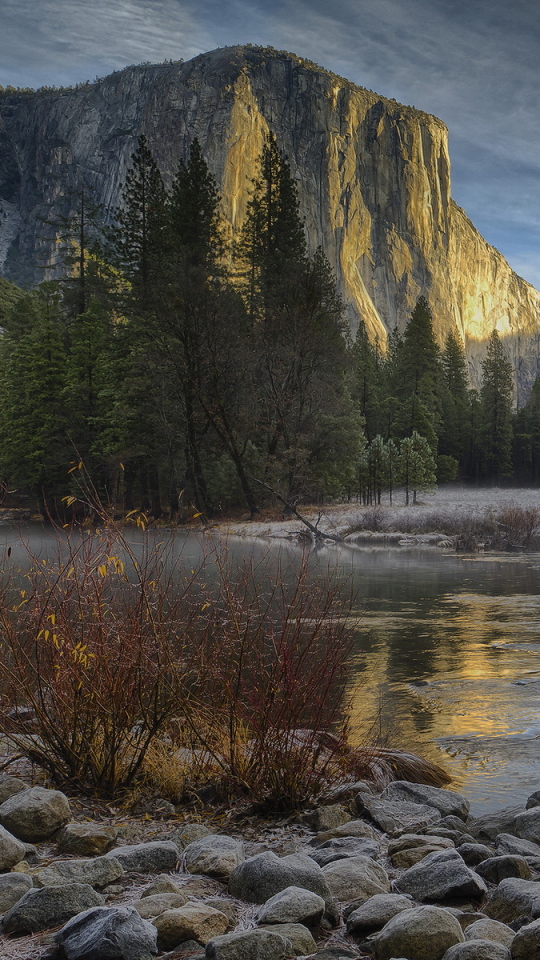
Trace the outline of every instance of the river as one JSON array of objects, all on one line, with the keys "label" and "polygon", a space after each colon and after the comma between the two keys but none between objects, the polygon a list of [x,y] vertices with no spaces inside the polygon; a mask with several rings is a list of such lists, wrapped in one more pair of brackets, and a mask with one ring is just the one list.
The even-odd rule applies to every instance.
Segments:
[{"label": "river", "polygon": [[[331,545],[310,552],[310,576],[320,578],[332,569],[355,595],[354,613],[358,620],[352,666],[355,735],[360,739],[373,724],[388,736],[388,742],[430,757],[445,766],[454,778],[453,787],[469,797],[475,815],[520,801],[540,786],[540,554],[524,553],[460,555],[436,548],[362,547]],[[300,547],[259,540],[229,539],[228,548],[233,557],[265,556],[285,573],[297,565],[303,552]],[[190,566],[199,562],[208,544],[208,539],[178,532],[174,538],[174,548]],[[0,528],[0,546],[12,546],[10,562],[24,563],[25,553],[18,530],[5,526]],[[34,551],[48,552],[50,536],[37,529],[23,532]],[[131,535],[135,543],[140,534]]]}]

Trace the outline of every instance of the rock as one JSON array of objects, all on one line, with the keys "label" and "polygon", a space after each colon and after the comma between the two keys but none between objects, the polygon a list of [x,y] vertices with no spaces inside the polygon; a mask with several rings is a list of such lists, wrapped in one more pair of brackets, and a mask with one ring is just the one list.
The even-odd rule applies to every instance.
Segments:
[{"label": "rock", "polygon": [[168,910],[173,910],[183,906],[187,903],[187,898],[179,893],[160,893],[144,897],[139,900],[132,903],[132,905],[143,919],[151,919],[158,916]]},{"label": "rock", "polygon": [[230,876],[228,888],[232,896],[250,903],[265,903],[269,898],[291,886],[297,886],[311,891],[322,897],[326,902],[330,901],[331,896],[327,881],[321,868],[307,855],[295,854],[280,859],[273,852],[269,851],[246,860],[235,868]]},{"label": "rock", "polygon": [[523,839],[538,843],[540,842],[540,805],[522,812],[515,817],[512,829],[508,831]]},{"label": "rock", "polygon": [[114,827],[91,822],[80,823],[67,823],[55,837],[58,851],[62,853],[83,856],[101,856],[111,849],[116,841],[118,830]]},{"label": "rock", "polygon": [[446,838],[427,835],[405,834],[389,842],[388,851],[393,866],[400,868],[408,868],[419,862],[430,853],[440,850],[453,848],[453,842]]},{"label": "rock", "polygon": [[355,950],[341,944],[336,944],[320,950],[313,954],[311,960],[357,960],[358,956],[358,952]]},{"label": "rock", "polygon": [[19,840],[4,828],[0,826],[0,871],[5,871],[10,869],[23,860],[26,852],[25,845]]},{"label": "rock", "polygon": [[464,942],[464,937],[459,921],[447,911],[441,908],[430,906],[423,906],[402,912],[391,919],[374,940],[375,954],[376,960],[394,960],[394,958],[406,957],[410,960],[441,960],[447,949],[455,944]]},{"label": "rock", "polygon": [[168,870],[175,870],[179,857],[179,851],[175,844],[170,841],[154,841],[152,842],[121,846],[108,853],[105,857],[117,859],[127,872],[146,873],[155,873]]},{"label": "rock", "polygon": [[68,922],[55,936],[55,940],[59,945],[66,960],[149,960],[157,954],[157,931],[153,925],[142,919],[133,907],[120,906],[116,907],[97,907],[86,910]]},{"label": "rock", "polygon": [[388,893],[390,889],[390,882],[385,870],[370,858],[362,855],[334,862],[323,868],[323,874],[333,897],[339,901],[348,901],[358,898],[368,898],[376,894]]},{"label": "rock", "polygon": [[540,882],[510,878],[502,881],[494,891],[485,907],[483,908],[488,917],[508,924],[523,916],[530,917],[533,903],[540,898]]},{"label": "rock", "polygon": [[225,914],[201,903],[189,902],[182,907],[165,911],[155,918],[153,922],[158,932],[158,946],[160,950],[168,950],[172,949],[184,941],[193,939],[202,944],[206,944],[210,940],[226,933],[229,921]]},{"label": "rock", "polygon": [[524,926],[517,932],[512,942],[511,951],[512,960],[540,960],[540,918]]},{"label": "rock", "polygon": [[210,835],[201,838],[189,844],[184,851],[185,870],[190,873],[206,875],[220,879],[228,879],[235,867],[244,861],[244,850],[242,842],[227,836],[217,835]]},{"label": "rock", "polygon": [[413,908],[417,905],[408,897],[401,895],[389,893],[385,894],[374,895],[348,915],[346,925],[348,935],[361,937],[381,928],[391,919],[399,913]]},{"label": "rock", "polygon": [[284,960],[292,955],[292,944],[289,940],[269,930],[254,929],[230,934],[215,938],[207,943],[205,954],[206,960]]},{"label": "rock", "polygon": [[1,804],[10,797],[28,788],[28,785],[18,778],[5,775],[0,777],[0,804]]},{"label": "rock", "polygon": [[439,811],[435,808],[427,805],[404,801],[381,800],[370,796],[362,792],[356,799],[356,804],[359,812],[365,814],[371,818],[380,829],[388,833],[406,829],[411,833],[421,828],[426,826],[439,818]]},{"label": "rock", "polygon": [[353,820],[335,828],[318,834],[311,840],[311,845],[318,847],[324,843],[334,838],[353,837],[368,837],[375,840],[377,836],[372,826],[364,820]]},{"label": "rock", "polygon": [[523,812],[523,805],[504,808],[493,813],[490,813],[475,819],[468,822],[467,827],[470,834],[477,840],[488,843],[495,840],[498,835],[502,833],[513,833],[514,824],[516,817]]},{"label": "rock", "polygon": [[31,879],[28,875],[20,873],[12,873],[0,876],[0,914],[3,914],[10,910],[21,898],[25,893],[32,889],[33,884]]},{"label": "rock", "polygon": [[530,809],[535,807],[540,806],[540,791],[534,791],[528,798],[526,802],[526,809]]},{"label": "rock", "polygon": [[525,857],[533,857],[540,858],[540,846],[532,841],[519,838],[511,834],[501,834],[496,837],[495,847],[498,854],[515,854]]},{"label": "rock", "polygon": [[270,928],[261,927],[260,929],[270,929],[289,940],[291,942],[294,955],[299,956],[306,956],[312,954],[316,951],[316,943],[310,931],[303,924],[290,922],[277,925]]},{"label": "rock", "polygon": [[490,848],[483,844],[475,843],[462,843],[457,848],[458,852],[468,866],[473,867],[493,856],[494,851]]},{"label": "rock", "polygon": [[59,791],[46,789],[39,787],[33,787],[16,793],[3,802],[0,807],[0,822],[8,831],[21,840],[33,843],[48,838],[70,820],[71,812],[67,797]]},{"label": "rock", "polygon": [[33,876],[35,887],[55,886],[74,881],[78,883],[87,884],[93,887],[101,888],[118,880],[124,873],[124,868],[117,859],[110,857],[96,857],[98,858],[84,860],[80,859],[72,860],[55,861],[48,866],[36,872]]},{"label": "rock", "polygon": [[229,922],[229,926],[228,929],[234,928],[236,925],[238,914],[238,907],[232,902],[222,897],[216,897],[205,900],[206,906],[211,907],[225,914]]},{"label": "rock", "polygon": [[199,823],[186,823],[180,828],[167,835],[167,838],[174,842],[180,851],[184,850],[187,846],[195,841],[207,836],[211,835],[211,831],[205,826]]},{"label": "rock", "polygon": [[105,899],[89,885],[74,883],[29,890],[6,914],[3,919],[3,929],[6,934],[28,934],[62,924],[76,915],[92,907],[103,905]]},{"label": "rock", "polygon": [[322,920],[325,909],[325,900],[311,891],[295,886],[289,886],[266,901],[257,914],[257,924],[303,924],[308,927],[318,925]]},{"label": "rock", "polygon": [[169,875],[164,874],[159,876],[142,891],[141,895],[141,899],[151,896],[166,893],[180,894],[186,897],[185,891],[189,885],[183,886],[178,885]]},{"label": "rock", "polygon": [[312,859],[322,867],[337,860],[359,855],[364,855],[375,859],[380,849],[380,845],[377,841],[364,837],[346,837],[342,838],[337,838],[325,842],[308,854]]},{"label": "rock", "polygon": [[29,864],[34,865],[39,862],[39,855],[37,847],[33,844],[25,842],[23,843],[25,850],[24,861]]},{"label": "rock", "polygon": [[343,808],[340,804],[330,804],[332,805],[321,806],[306,816],[306,821],[309,827],[318,833],[328,831],[347,823],[352,820],[350,813]]},{"label": "rock", "polygon": [[511,877],[518,877],[527,880],[531,878],[531,869],[524,857],[516,855],[507,854],[502,856],[488,858],[476,866],[476,872],[487,881],[492,883],[497,884],[503,879]]},{"label": "rock", "polygon": [[510,950],[502,944],[483,939],[475,939],[451,947],[443,954],[443,960],[511,960]]},{"label": "rock", "polygon": [[410,894],[415,900],[433,902],[451,898],[480,898],[487,892],[486,884],[478,875],[467,866],[455,850],[451,849],[430,854],[419,863],[408,870],[394,884],[396,891]]},{"label": "rock", "polygon": [[427,805],[438,810],[443,817],[454,816],[466,820],[469,813],[470,803],[465,797],[451,791],[427,785],[412,783],[405,781],[395,781],[390,783],[380,796],[382,800],[410,801],[414,803]]},{"label": "rock", "polygon": [[429,831],[431,834],[433,828],[441,828],[454,831],[463,832],[466,828],[466,826],[460,817],[453,815],[447,815],[434,823],[433,827],[430,826]]},{"label": "rock", "polygon": [[464,930],[465,940],[475,939],[489,940],[510,947],[515,936],[515,932],[505,924],[498,921],[487,918],[482,918],[475,921]]},{"label": "rock", "polygon": [[438,827],[429,827],[429,835],[450,839],[455,846],[461,845],[465,843],[475,843],[475,838],[462,830],[455,830]]}]

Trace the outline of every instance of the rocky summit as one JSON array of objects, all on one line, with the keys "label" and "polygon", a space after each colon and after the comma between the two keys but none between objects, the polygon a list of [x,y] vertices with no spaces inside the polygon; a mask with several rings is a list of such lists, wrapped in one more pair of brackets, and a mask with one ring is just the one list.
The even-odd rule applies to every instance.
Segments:
[{"label": "rocky summit", "polygon": [[520,394],[523,398],[537,373],[540,326],[540,293],[513,272],[501,254],[485,241],[451,198],[447,130],[442,120],[355,85],[294,54],[249,46],[218,49],[189,61],[129,67],[102,80],[70,90],[2,94],[0,98],[0,273],[23,284],[43,279],[43,266],[54,263],[57,223],[75,213],[75,198],[83,186],[110,216],[117,205],[139,134],[145,134],[167,182],[196,136],[223,195],[223,211],[233,234],[241,225],[265,135],[271,130],[288,156],[297,182],[310,248],[322,247],[336,273],[353,330],[360,316],[381,346],[397,323],[402,329],[419,295],[429,297],[439,338],[456,329],[465,343],[473,382],[478,383],[487,337],[497,328],[516,370]]},{"label": "rocky summit", "polygon": [[[201,823],[179,822],[180,807],[169,820],[145,818],[137,824],[96,822],[75,820],[42,839],[36,815],[61,801],[57,791],[23,789],[17,794],[19,815],[10,840],[22,859],[13,865],[7,860],[0,869],[0,956],[32,956],[33,960],[196,960],[289,960],[296,956],[330,960],[540,960],[540,846],[523,836],[523,807],[489,815],[489,841],[483,844],[470,840],[485,830],[487,818],[471,819],[467,800],[454,792],[401,781],[378,797],[370,813],[365,788],[347,805],[339,802],[304,811],[282,823],[258,823],[226,831],[213,832]],[[115,845],[105,854],[76,859],[87,848],[88,836]],[[316,854],[333,842],[335,858],[320,865]],[[415,805],[424,813],[428,806],[433,816],[420,828]],[[383,828],[384,804],[390,805],[391,818]],[[71,858],[63,852],[69,834]],[[369,845],[358,853],[359,839]],[[354,794],[350,784],[342,796]],[[22,842],[23,835],[37,842]]]}]

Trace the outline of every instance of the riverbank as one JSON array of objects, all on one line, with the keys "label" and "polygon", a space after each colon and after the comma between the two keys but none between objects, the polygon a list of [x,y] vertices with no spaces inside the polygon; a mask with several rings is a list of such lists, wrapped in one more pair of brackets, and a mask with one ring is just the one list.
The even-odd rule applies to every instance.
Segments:
[{"label": "riverbank", "polygon": [[115,943],[114,960],[251,960],[278,960],[305,955],[317,960],[391,960],[534,960],[540,956],[540,796],[534,793],[526,803],[479,818],[471,817],[467,799],[452,791],[398,780],[379,793],[367,782],[344,784],[332,803],[308,808],[285,820],[238,819],[222,810],[219,816],[190,815],[158,800],[142,818],[125,817],[115,808],[71,801],[59,791],[30,786],[28,781],[4,774],[0,778],[0,911],[2,918],[1,952],[3,960],[104,960]]}]

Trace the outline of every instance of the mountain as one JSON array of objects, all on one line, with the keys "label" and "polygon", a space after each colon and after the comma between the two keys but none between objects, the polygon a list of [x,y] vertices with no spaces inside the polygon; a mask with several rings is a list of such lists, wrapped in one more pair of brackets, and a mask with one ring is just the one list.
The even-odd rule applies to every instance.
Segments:
[{"label": "mountain", "polygon": [[524,398],[540,367],[540,293],[513,272],[503,256],[485,241],[451,197],[447,128],[437,117],[381,97],[290,53],[248,46],[219,49],[188,61],[130,67],[99,81],[69,90],[4,93],[0,96],[0,273],[19,283],[37,282],[47,275],[43,267],[55,261],[55,229],[48,223],[73,214],[76,194],[84,183],[110,215],[118,200],[139,134],[144,133],[168,183],[193,138],[197,136],[222,192],[224,212],[233,233],[241,224],[264,135],[271,129],[288,156],[298,185],[310,248],[322,246],[336,272],[353,331],[360,315],[382,346],[395,324],[402,328],[421,293],[430,300],[438,338],[456,328],[464,340],[473,383],[477,383],[488,334],[496,327],[514,364],[520,397]]}]

